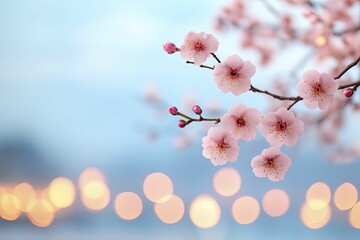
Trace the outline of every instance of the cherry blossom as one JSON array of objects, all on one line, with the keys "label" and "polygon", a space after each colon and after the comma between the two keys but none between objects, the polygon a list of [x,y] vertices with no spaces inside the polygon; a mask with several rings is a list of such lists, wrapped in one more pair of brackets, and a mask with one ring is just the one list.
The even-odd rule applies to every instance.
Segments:
[{"label": "cherry blossom", "polygon": [[216,84],[224,93],[231,92],[235,95],[239,95],[242,93],[247,92],[250,88],[251,82],[250,84],[250,79],[255,73],[255,66],[251,62],[247,61],[243,61],[240,57],[236,55],[232,55],[225,60],[221,63],[215,66],[214,73],[214,79]]},{"label": "cherry blossom", "polygon": [[256,127],[260,122],[261,118],[260,114],[256,109],[252,108],[247,108],[244,104],[239,104],[230,108],[228,113],[225,114],[221,119],[222,124],[223,128],[231,132],[236,139],[242,139],[248,141],[252,140],[256,135]]},{"label": "cherry blossom", "polygon": [[202,151],[203,156],[210,159],[213,165],[223,165],[228,162],[236,162],[239,152],[239,148],[235,139],[230,132],[227,131],[222,128],[216,127],[211,127],[208,131],[208,135],[202,138],[203,153]]},{"label": "cherry blossom", "polygon": [[182,45],[180,49],[180,55],[186,60],[193,60],[195,65],[200,65],[206,61],[206,60],[210,55],[210,53],[214,53],[218,48],[219,44],[217,40],[213,35],[209,34],[205,34],[204,32],[196,33],[192,31],[190,31],[186,36]]},{"label": "cherry blossom", "polygon": [[285,174],[291,166],[291,160],[289,156],[281,152],[279,148],[273,147],[268,148],[262,151],[261,155],[255,156],[251,161],[251,165],[253,169],[255,176],[260,177],[268,177],[269,180],[276,182],[284,179]]},{"label": "cherry blossom", "polygon": [[259,129],[262,134],[271,145],[280,147],[283,144],[288,145],[292,145],[296,144],[298,137],[303,133],[304,129],[304,125],[303,121],[296,118],[292,111],[288,110],[284,107],[282,107],[275,112],[269,112],[264,115],[259,126]]},{"label": "cherry blossom", "polygon": [[333,101],[333,95],[337,90],[339,86],[337,82],[329,75],[325,73],[320,73],[315,70],[310,70],[305,72],[303,76],[303,80],[299,81],[296,87],[300,96],[304,99],[304,105],[310,109],[314,109],[318,107],[323,110],[328,109],[331,105]]}]

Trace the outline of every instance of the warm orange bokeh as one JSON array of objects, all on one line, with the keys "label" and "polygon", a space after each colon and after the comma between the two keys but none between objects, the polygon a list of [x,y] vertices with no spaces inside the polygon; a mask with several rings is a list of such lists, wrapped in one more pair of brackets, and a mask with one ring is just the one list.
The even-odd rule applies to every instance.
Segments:
[{"label": "warm orange bokeh", "polygon": [[9,221],[13,221],[17,219],[18,219],[21,214],[21,211],[16,207],[20,205],[19,202],[19,201],[16,196],[8,192],[4,189],[3,188],[2,193],[0,196],[0,207],[1,211],[0,213],[2,218]]},{"label": "warm orange bokeh", "polygon": [[31,222],[36,226],[41,227],[46,227],[50,225],[53,221],[55,216],[54,215],[54,210],[51,204],[47,200],[43,199],[39,199],[34,202],[34,206],[30,212],[28,212],[28,217]]},{"label": "warm orange bokeh", "polygon": [[350,211],[349,214],[349,221],[351,225],[355,228],[360,229],[360,201],[356,203]]},{"label": "warm orange bokeh", "polygon": [[310,208],[317,210],[322,209],[328,206],[330,202],[331,196],[331,191],[329,187],[326,183],[321,182],[317,182],[312,185],[307,191],[306,196],[306,202]]},{"label": "warm orange bokeh", "polygon": [[336,189],[336,190],[334,194],[334,203],[337,208],[341,210],[347,210],[351,208],[355,205],[358,200],[358,193],[356,187],[350,183],[346,182],[342,184]]},{"label": "warm orange bokeh", "polygon": [[170,199],[173,193],[173,184],[170,178],[166,175],[162,173],[152,173],[147,176],[144,181],[143,188],[144,193],[147,198],[151,201],[155,203],[158,203],[165,202]]},{"label": "warm orange bokeh", "polygon": [[218,223],[219,220],[221,215],[221,211],[219,205],[216,200],[212,197],[207,195],[200,195],[191,203],[190,210],[190,218],[191,220],[194,224],[195,225],[200,228],[210,228],[214,226]]},{"label": "warm orange bokeh", "polygon": [[135,193],[131,192],[124,192],[119,194],[118,194],[115,199],[114,205],[114,209],[118,216],[123,219],[126,220],[131,220],[135,219],[141,214],[143,206],[142,205],[142,201],[140,197]]},{"label": "warm orange bokeh", "polygon": [[13,190],[13,195],[17,198],[16,205],[17,209],[23,212],[30,212],[36,198],[36,193],[33,187],[28,183],[21,183],[17,185],[16,185],[14,189]]},{"label": "warm orange bokeh", "polygon": [[250,196],[239,197],[233,204],[232,209],[232,214],[235,220],[240,224],[249,224],[255,221],[258,217],[260,213],[260,209],[258,201],[254,198]]},{"label": "warm orange bokeh", "polygon": [[167,201],[163,203],[156,203],[154,208],[155,212],[161,221],[168,224],[172,224],[176,223],[181,220],[183,216],[185,211],[185,207],[183,202],[181,198],[175,195],[172,195],[170,199]]},{"label": "warm orange bokeh", "polygon": [[300,212],[300,216],[303,223],[308,227],[312,229],[317,229],[321,228],[326,225],[329,221],[331,217],[331,210],[329,206],[319,209],[314,209],[311,207],[306,203],[304,203],[301,208]]},{"label": "warm orange bokeh", "polygon": [[262,200],[262,205],[264,210],[269,216],[273,217],[277,217],[281,216],[286,213],[289,208],[290,204],[290,199],[288,195],[285,191],[278,189],[274,189],[269,191],[264,195],[264,196]]},{"label": "warm orange bokeh", "polygon": [[223,168],[217,171],[213,179],[213,186],[217,193],[223,196],[231,196],[237,193],[239,190],[241,186],[241,178],[239,174],[235,169],[227,167],[228,168]]},{"label": "warm orange bokeh", "polygon": [[68,207],[72,205],[75,199],[75,187],[72,181],[68,179],[63,177],[61,177],[54,179],[50,184],[48,190],[49,199],[54,206],[58,208],[64,208]]},{"label": "warm orange bokeh", "polygon": [[95,211],[99,211],[105,208],[108,204],[110,200],[110,192],[107,185],[103,182],[95,180],[88,183],[84,185],[83,189],[81,189],[82,191],[81,199],[82,199],[84,205],[89,209]]}]

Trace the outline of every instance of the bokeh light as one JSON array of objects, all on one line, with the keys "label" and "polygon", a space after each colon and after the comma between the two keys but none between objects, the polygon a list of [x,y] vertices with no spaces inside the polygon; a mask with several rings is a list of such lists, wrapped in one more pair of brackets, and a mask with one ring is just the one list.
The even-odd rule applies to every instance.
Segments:
[{"label": "bokeh light", "polygon": [[92,211],[100,211],[108,205],[110,201],[110,192],[106,182],[106,180],[104,175],[99,169],[91,167],[93,168],[88,168],[83,171],[80,175],[78,182],[81,194],[81,199],[86,208]]},{"label": "bokeh light", "polygon": [[185,209],[184,203],[183,202],[181,198],[175,195],[172,195],[170,199],[168,201],[161,203],[156,203],[154,208],[155,212],[161,221],[168,224],[172,224],[176,223],[181,220],[184,215]]},{"label": "bokeh light", "polygon": [[255,221],[258,217],[260,213],[260,207],[258,201],[254,198],[250,196],[239,197],[233,204],[232,207],[232,214],[234,219],[240,224],[249,224]]},{"label": "bokeh light", "polygon": [[267,214],[272,217],[277,217],[281,216],[286,213],[289,208],[290,204],[290,199],[288,195],[285,191],[278,189],[274,189],[269,191],[268,191],[264,196],[262,200],[262,206],[266,214]]},{"label": "bokeh light", "polygon": [[75,187],[72,181],[68,179],[63,177],[61,177],[54,179],[50,184],[48,190],[49,197],[51,202],[55,207],[60,208],[64,208],[68,207],[73,204],[73,203],[75,199]]},{"label": "bokeh light", "polygon": [[36,193],[33,187],[28,183],[21,183],[17,185],[16,185],[14,189],[13,190],[13,194],[17,199],[17,201],[15,202],[17,209],[23,212],[27,212],[31,211],[31,209],[35,200],[36,200]]},{"label": "bokeh light", "polygon": [[331,210],[329,206],[319,209],[315,209],[311,207],[306,203],[304,203],[301,208],[300,212],[300,216],[303,223],[308,227],[312,229],[317,229],[321,228],[326,225],[329,221],[331,217]]},{"label": "bokeh light", "polygon": [[151,201],[155,203],[160,203],[165,202],[170,199],[173,193],[173,184],[170,178],[166,175],[162,173],[156,172],[158,173],[154,173],[150,174],[145,178],[143,186],[143,190],[146,197]]},{"label": "bokeh light", "polygon": [[321,47],[325,46],[327,42],[327,40],[326,36],[322,35],[318,35],[317,37],[316,35],[315,42],[316,46]]},{"label": "bokeh light", "polygon": [[334,203],[337,208],[341,210],[347,210],[353,207],[356,203],[358,199],[358,194],[357,190],[355,186],[348,182],[344,182],[346,183],[341,184],[336,190],[334,194]]},{"label": "bokeh light", "polygon": [[115,199],[114,205],[114,209],[117,215],[121,218],[125,220],[131,220],[135,219],[141,214],[143,206],[142,205],[142,201],[140,197],[135,193],[131,192],[124,192],[119,194],[118,194]]},{"label": "bokeh light", "polygon": [[42,227],[46,227],[50,225],[53,222],[54,218],[54,210],[51,204],[47,200],[43,199],[39,199],[34,202],[34,204],[32,210],[27,214],[29,219],[35,226]]},{"label": "bokeh light", "polygon": [[83,189],[85,185],[92,181],[95,181],[106,182],[104,174],[98,169],[93,167],[91,167],[86,169],[79,175],[78,185],[80,189]]},{"label": "bokeh light", "polygon": [[306,196],[306,201],[309,207],[314,209],[317,210],[322,209],[328,206],[330,202],[331,196],[331,191],[329,187],[326,183],[321,182],[317,182],[312,185],[307,191]]},{"label": "bokeh light", "polygon": [[201,195],[196,198],[195,198],[191,204],[190,209],[190,218],[194,225],[195,225],[200,228],[210,228],[214,226],[218,223],[219,220],[221,215],[221,211],[219,205],[216,200],[212,197],[208,195]]},{"label": "bokeh light", "polygon": [[81,198],[83,202],[84,205],[89,209],[95,211],[99,211],[105,208],[108,204],[110,200],[110,192],[107,185],[103,182],[95,180],[90,182],[83,187],[82,192]]},{"label": "bokeh light", "polygon": [[217,193],[223,196],[231,196],[237,193],[239,190],[241,186],[241,178],[239,174],[235,169],[226,167],[228,168],[223,168],[217,171],[213,179],[213,186]]},{"label": "bokeh light", "polygon": [[350,211],[349,214],[349,221],[351,225],[355,228],[360,229],[360,201],[356,203]]},{"label": "bokeh light", "polygon": [[12,194],[8,192],[3,192],[3,193],[0,200],[1,216],[2,218],[9,221],[13,221],[17,219],[21,215],[21,211],[16,207],[20,205],[18,200],[17,197]]}]

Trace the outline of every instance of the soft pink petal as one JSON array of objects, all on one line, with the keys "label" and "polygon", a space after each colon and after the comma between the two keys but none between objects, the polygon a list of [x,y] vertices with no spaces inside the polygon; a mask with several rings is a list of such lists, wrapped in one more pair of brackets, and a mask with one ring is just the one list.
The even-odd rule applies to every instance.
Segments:
[{"label": "soft pink petal", "polygon": [[249,61],[245,61],[241,70],[241,73],[242,77],[250,79],[255,73],[256,71],[256,67]]}]

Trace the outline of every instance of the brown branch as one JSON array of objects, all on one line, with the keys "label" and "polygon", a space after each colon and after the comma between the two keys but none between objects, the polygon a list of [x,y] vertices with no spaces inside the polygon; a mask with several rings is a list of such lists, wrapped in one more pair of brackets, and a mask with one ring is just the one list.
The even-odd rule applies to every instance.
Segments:
[{"label": "brown branch", "polygon": [[337,32],[333,31],[332,33],[334,34],[332,35],[339,36],[349,33],[360,31],[360,25],[357,26],[355,26],[351,28],[346,29],[342,31]]},{"label": "brown branch", "polygon": [[303,99],[299,96],[293,97],[287,97],[278,95],[270,92],[266,90],[262,90],[255,87],[251,85],[250,90],[251,91],[253,92],[265,94],[270,96],[276,99],[281,100],[282,100],[299,101]]},{"label": "brown branch", "polygon": [[360,62],[360,55],[358,58],[353,61],[353,62],[348,65],[347,66],[345,69],[336,76],[335,75],[334,79],[338,79],[342,77],[343,73],[344,74],[350,69]]},{"label": "brown branch", "polygon": [[215,58],[215,60],[219,63],[221,63],[220,59],[213,53],[210,54]]},{"label": "brown branch", "polygon": [[351,87],[358,88],[356,87],[360,86],[360,80],[349,84],[341,85],[339,86],[338,90],[339,90]]},{"label": "brown branch", "polygon": [[178,115],[184,118],[188,119],[188,121],[187,121],[185,126],[191,124],[193,122],[198,122],[207,121],[214,122],[214,124],[216,124],[220,123],[220,118],[203,118],[200,114],[198,119],[197,119],[190,117],[184,114],[179,112],[179,114]]},{"label": "brown branch", "polygon": [[[205,68],[213,70],[215,67],[215,66],[212,67],[204,65],[199,65],[199,67]],[[195,63],[191,61],[186,61],[187,64],[194,64],[195,66]]]}]

